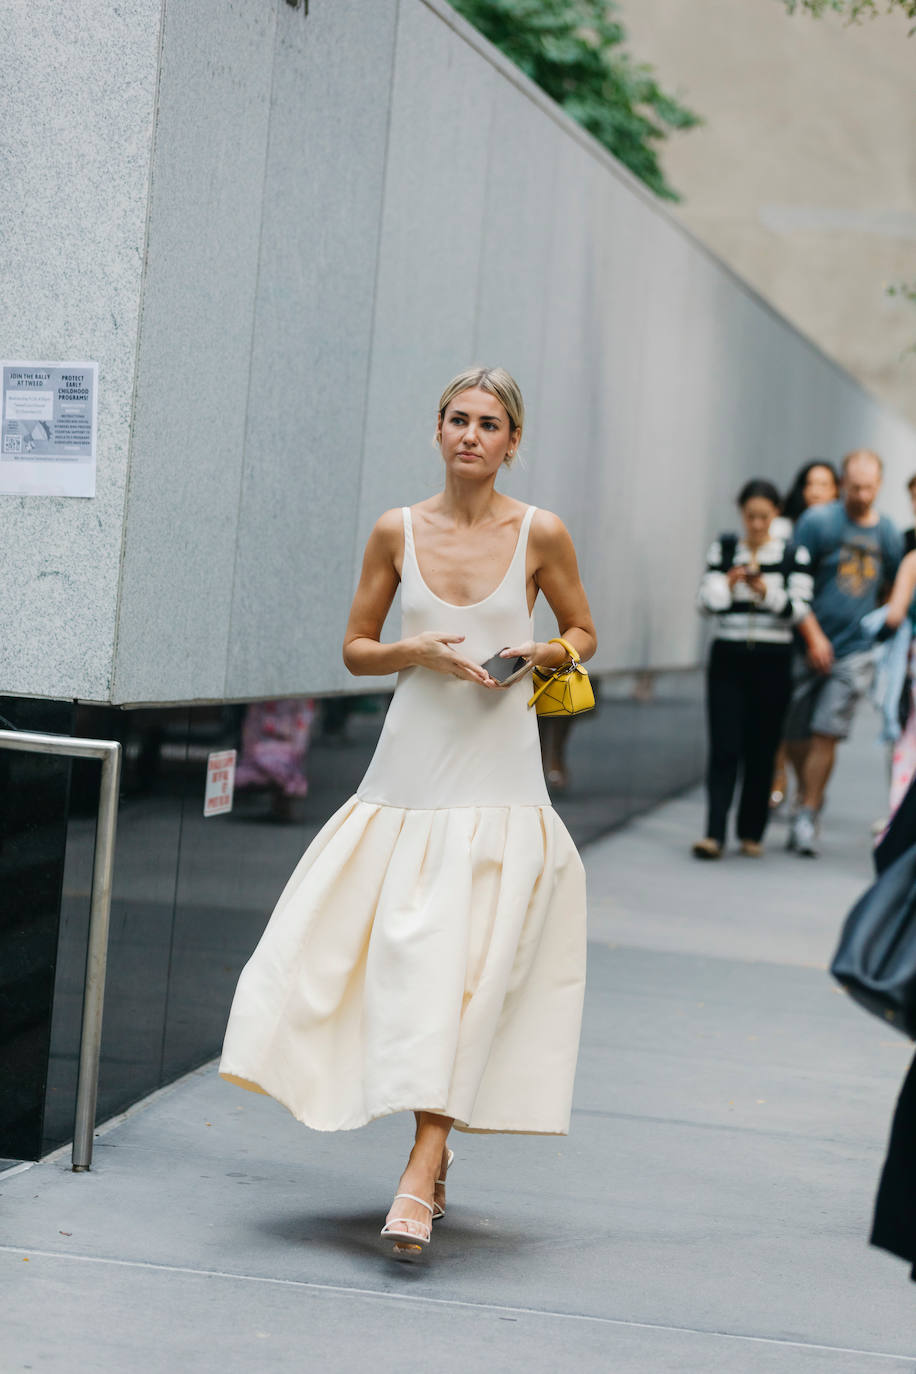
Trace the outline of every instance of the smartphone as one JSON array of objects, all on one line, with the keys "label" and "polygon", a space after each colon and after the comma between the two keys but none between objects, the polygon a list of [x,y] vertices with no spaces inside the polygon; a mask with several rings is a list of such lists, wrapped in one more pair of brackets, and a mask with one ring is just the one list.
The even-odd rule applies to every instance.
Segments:
[{"label": "smartphone", "polygon": [[485,661],[482,665],[490,677],[504,686],[510,685],[523,677],[530,668],[530,661],[522,657],[510,658],[502,658],[499,650],[495,655]]}]

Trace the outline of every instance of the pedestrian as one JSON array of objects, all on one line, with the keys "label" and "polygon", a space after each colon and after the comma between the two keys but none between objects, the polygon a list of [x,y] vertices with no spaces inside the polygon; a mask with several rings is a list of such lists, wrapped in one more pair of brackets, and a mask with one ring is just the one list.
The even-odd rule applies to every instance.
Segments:
[{"label": "pedestrian", "polygon": [[[911,1279],[916,1283],[916,1059],[912,1059],[897,1101],[875,1203],[870,1243],[908,1261]],[[883,837],[874,851],[874,865],[879,878],[916,844],[916,782],[904,795]],[[901,970],[901,954],[907,943],[907,920],[903,910],[903,922],[893,950],[886,950],[887,967],[899,978]]]},{"label": "pedestrian", "polygon": [[759,858],[768,818],[773,766],[791,690],[792,627],[809,613],[811,582],[801,550],[796,551],[782,538],[771,535],[771,526],[780,509],[779,491],[764,478],[747,482],[738,496],[744,535],[724,534],[711,545],[698,597],[700,610],[715,617],[716,626],[707,669],[707,701],[709,745],[707,779],[708,808],[705,836],[692,847],[697,858],[719,859],[725,847],[728,815],[740,769],[743,775],[736,832],[743,854]]},{"label": "pedestrian", "polygon": [[[916,550],[916,527],[909,527],[903,533],[903,548],[904,554],[908,554]],[[916,516],[916,473],[909,480],[907,484],[907,489],[914,516]]]},{"label": "pedestrian", "polygon": [[883,474],[882,460],[870,450],[856,450],[843,459],[841,499],[807,511],[796,524],[796,544],[807,551],[815,585],[811,611],[798,627],[805,649],[796,656],[793,674],[793,693],[785,728],[789,757],[800,781],[799,803],[790,825],[788,848],[813,858],[819,851],[819,818],[835,758],[837,742],[848,736],[857,703],[868,689],[873,671],[872,638],[862,622],[893,582],[901,558],[902,538],[890,519],[874,510]]},{"label": "pedestrian", "polygon": [[891,747],[891,778],[888,817],[893,818],[916,773],[916,632],[916,552],[909,552],[902,559],[886,606],[870,617],[869,621],[882,620],[882,633],[894,632],[894,639],[881,647],[885,656],[884,673],[879,675],[882,687],[879,704],[884,722],[882,737]]},{"label": "pedestrian", "polygon": [[789,529],[777,531],[788,534],[806,510],[818,505],[827,504],[838,499],[840,490],[840,476],[831,462],[820,458],[807,461],[797,472],[783,503],[782,518],[790,523]]},{"label": "pedestrian", "polygon": [[271,801],[271,815],[275,820],[290,821],[297,817],[297,804],[308,792],[306,762],[314,713],[314,702],[306,697],[252,703],[246,708],[242,734],[242,745],[235,776],[235,788],[240,791],[248,789],[266,791]]},{"label": "pedestrian", "polygon": [[[518,451],[525,416],[519,386],[504,369],[473,368],[452,379],[439,401],[436,436],[445,468],[441,493],[380,517],[369,539],[344,641],[344,663],[357,676],[399,675],[375,755],[356,794],[331,818],[300,860],[240,981],[231,1013],[219,1072],[233,1082],[274,1096],[302,1122],[320,1131],[350,1129],[395,1112],[414,1111],[416,1138],[381,1235],[397,1258],[416,1258],[429,1245],[432,1220],[444,1213],[449,1130],[565,1134],[568,1128],[584,986],[585,886],[583,865],[546,792],[529,674],[502,687],[483,665],[497,654],[550,670],[594,653],[595,633],[571,538],[557,516],[499,493],[494,482]],[[532,613],[542,592],[566,643],[534,641]],[[394,643],[381,643],[382,627],[400,584],[402,633]]]},{"label": "pedestrian", "polygon": [[[826,504],[838,499],[840,483],[839,475],[833,465],[825,459],[816,458],[808,461],[799,469],[784,501],[781,515],[771,525],[771,534],[780,536],[787,540],[792,538],[795,525],[805,510],[817,505]],[[776,758],[770,801],[771,809],[776,810],[783,805],[787,793],[787,754],[785,743],[781,742]],[[799,789],[796,778],[796,794]]]}]

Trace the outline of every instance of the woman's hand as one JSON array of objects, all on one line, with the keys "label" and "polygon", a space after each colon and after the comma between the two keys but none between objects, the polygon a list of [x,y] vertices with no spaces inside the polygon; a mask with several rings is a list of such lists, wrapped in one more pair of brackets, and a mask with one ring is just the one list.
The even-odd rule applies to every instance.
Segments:
[{"label": "woman's hand", "polygon": [[435,672],[445,673],[487,687],[498,686],[481,665],[453,650],[450,646],[462,642],[466,636],[431,632],[424,632],[411,639],[408,643],[412,663]]},{"label": "woman's hand", "polygon": [[729,588],[732,593],[739,582],[744,582],[755,597],[762,599],[766,594],[767,588],[766,583],[759,569],[752,568],[747,565],[734,565],[727,571],[726,578]]},{"label": "woman's hand", "polygon": [[807,656],[810,666],[820,673],[825,675],[830,672],[834,662],[835,656],[831,641],[819,630],[815,633],[807,641]]},{"label": "woman's hand", "polygon": [[[568,656],[562,645],[535,641],[527,641],[518,646],[507,648],[501,652],[500,657],[507,658],[523,658],[527,660],[529,667],[540,667],[552,670],[561,666],[567,662]],[[503,688],[503,684],[495,683],[496,687]]]}]

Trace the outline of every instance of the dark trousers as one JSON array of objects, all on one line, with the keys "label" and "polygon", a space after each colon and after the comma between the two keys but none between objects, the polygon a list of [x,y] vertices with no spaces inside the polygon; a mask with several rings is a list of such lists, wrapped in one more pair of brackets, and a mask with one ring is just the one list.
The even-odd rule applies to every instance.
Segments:
[{"label": "dark trousers", "polygon": [[907,1260],[913,1266],[911,1276],[916,1281],[916,1137],[916,1059],[913,1060],[896,1106],[889,1145],[876,1202],[871,1242]]},{"label": "dark trousers", "polygon": [[760,842],[769,817],[769,802],[775,758],[791,693],[791,658],[789,646],[753,645],[716,640],[712,646],[707,675],[707,701],[709,740],[707,837],[725,843],[728,816],[740,767],[743,777],[737,821],[738,839]]}]

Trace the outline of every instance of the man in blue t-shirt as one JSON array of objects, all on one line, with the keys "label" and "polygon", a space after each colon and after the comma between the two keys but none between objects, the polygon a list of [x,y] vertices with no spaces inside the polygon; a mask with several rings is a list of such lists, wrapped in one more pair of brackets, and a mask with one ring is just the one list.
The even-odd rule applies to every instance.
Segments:
[{"label": "man in blue t-shirt", "polygon": [[818,817],[834,762],[837,741],[848,736],[856,704],[869,686],[873,670],[872,638],[862,629],[862,618],[873,609],[894,578],[902,553],[902,538],[890,520],[874,510],[884,469],[880,458],[869,450],[857,450],[844,460],[841,499],[806,511],[795,528],[795,543],[800,557],[807,549],[815,586],[811,613],[797,626],[806,648],[796,661],[793,693],[785,727],[789,755],[800,781],[799,806],[791,824],[788,847],[811,857],[818,853]]}]

